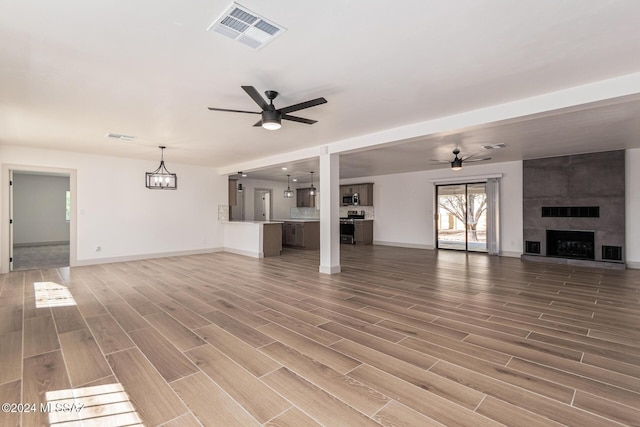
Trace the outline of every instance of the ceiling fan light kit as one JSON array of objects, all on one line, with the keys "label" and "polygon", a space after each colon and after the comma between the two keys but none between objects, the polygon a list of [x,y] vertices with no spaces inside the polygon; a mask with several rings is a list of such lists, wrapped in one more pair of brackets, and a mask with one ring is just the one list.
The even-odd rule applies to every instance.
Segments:
[{"label": "ceiling fan light kit", "polygon": [[277,130],[281,128],[281,114],[277,111],[266,110],[262,112],[262,122],[261,126],[265,129],[270,130]]}]

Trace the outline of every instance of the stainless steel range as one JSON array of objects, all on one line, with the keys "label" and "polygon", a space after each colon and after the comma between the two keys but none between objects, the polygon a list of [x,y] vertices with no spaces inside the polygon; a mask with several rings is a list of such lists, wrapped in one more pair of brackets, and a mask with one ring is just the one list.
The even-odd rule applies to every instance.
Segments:
[{"label": "stainless steel range", "polygon": [[348,217],[340,217],[340,242],[347,244],[355,244],[355,238],[354,240],[355,230],[354,219],[364,219],[365,217],[364,210],[359,212],[355,210],[347,210]]}]

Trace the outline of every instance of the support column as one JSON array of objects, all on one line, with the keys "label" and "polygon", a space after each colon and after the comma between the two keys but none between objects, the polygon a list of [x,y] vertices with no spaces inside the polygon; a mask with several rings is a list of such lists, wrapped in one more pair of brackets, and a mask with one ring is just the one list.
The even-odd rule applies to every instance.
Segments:
[{"label": "support column", "polygon": [[339,154],[328,154],[325,149],[320,156],[320,189],[319,193],[320,199],[320,260],[319,273],[333,274],[341,272],[340,261],[340,252],[339,207]]}]

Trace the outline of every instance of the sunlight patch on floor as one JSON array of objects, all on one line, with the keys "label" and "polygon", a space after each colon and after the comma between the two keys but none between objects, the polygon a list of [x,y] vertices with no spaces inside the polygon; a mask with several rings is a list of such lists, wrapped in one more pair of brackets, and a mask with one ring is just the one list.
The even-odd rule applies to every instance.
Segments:
[{"label": "sunlight patch on floor", "polygon": [[144,426],[132,403],[130,402],[129,397],[120,383],[111,384],[46,392],[46,408],[49,415],[49,422],[52,427],[91,426],[109,427]]},{"label": "sunlight patch on floor", "polygon": [[67,306],[75,306],[76,302],[71,293],[67,287],[53,282],[34,282],[36,308],[58,307]]}]

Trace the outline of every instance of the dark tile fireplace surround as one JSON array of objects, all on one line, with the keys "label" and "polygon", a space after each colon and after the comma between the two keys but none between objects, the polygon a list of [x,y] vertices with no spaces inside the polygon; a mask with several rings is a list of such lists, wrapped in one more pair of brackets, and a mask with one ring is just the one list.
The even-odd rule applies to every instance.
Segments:
[{"label": "dark tile fireplace surround", "polygon": [[625,151],[621,150],[523,161],[523,224],[524,250],[523,259],[612,268],[624,268],[625,222]]}]

